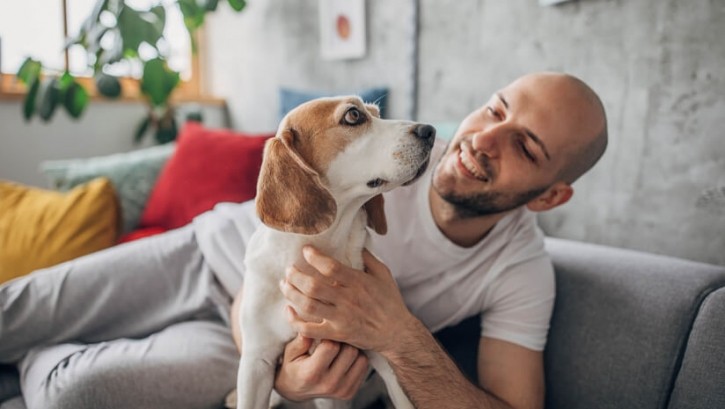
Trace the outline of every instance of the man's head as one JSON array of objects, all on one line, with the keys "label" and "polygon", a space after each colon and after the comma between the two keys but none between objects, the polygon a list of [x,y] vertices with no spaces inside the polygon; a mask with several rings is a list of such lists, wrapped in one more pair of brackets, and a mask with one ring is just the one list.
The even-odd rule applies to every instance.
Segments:
[{"label": "man's head", "polygon": [[582,81],[570,75],[555,73],[537,73],[524,76],[494,94],[486,104],[465,118],[435,170],[432,185],[436,193],[455,207],[461,217],[473,217],[504,212],[523,205],[534,211],[547,210],[567,202],[573,193],[571,184],[594,165],[603,154],[607,144],[607,129],[604,108],[597,94]]}]

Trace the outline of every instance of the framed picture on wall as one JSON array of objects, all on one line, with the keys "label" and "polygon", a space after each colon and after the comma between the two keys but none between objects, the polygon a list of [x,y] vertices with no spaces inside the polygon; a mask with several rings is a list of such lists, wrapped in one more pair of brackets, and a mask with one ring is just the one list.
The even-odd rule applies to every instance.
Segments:
[{"label": "framed picture on wall", "polygon": [[366,51],[365,0],[319,0],[320,40],[321,55],[323,59],[333,60],[340,59],[352,59],[364,57]]}]

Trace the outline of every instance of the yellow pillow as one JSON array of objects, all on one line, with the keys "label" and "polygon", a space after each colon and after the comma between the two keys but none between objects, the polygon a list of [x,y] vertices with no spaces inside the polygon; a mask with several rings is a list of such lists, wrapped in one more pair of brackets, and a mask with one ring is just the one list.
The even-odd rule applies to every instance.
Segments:
[{"label": "yellow pillow", "polygon": [[119,207],[113,186],[107,178],[97,178],[66,193],[40,189],[0,180],[0,283],[42,268],[54,265],[69,260],[112,246],[116,241],[119,225]]}]

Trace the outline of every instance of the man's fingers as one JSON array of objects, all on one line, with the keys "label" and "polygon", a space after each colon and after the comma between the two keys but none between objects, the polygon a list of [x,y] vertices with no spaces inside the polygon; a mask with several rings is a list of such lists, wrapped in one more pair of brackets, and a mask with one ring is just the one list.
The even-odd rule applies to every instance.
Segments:
[{"label": "man's fingers", "polygon": [[355,395],[367,378],[369,371],[369,362],[367,357],[364,353],[360,352],[353,364],[348,371],[346,376],[345,383],[342,387],[344,394],[351,398],[355,396]]},{"label": "man's fingers", "polygon": [[342,344],[341,348],[335,359],[332,363],[330,367],[331,372],[339,377],[343,377],[347,373],[361,353],[358,349],[347,344]]},{"label": "man's fingers", "polygon": [[370,274],[375,276],[379,276],[384,273],[389,276],[387,266],[376,257],[368,250],[364,248],[363,253],[363,262],[366,268],[366,272],[370,273]]},{"label": "man's fingers", "polygon": [[331,304],[331,300],[334,299],[334,282],[328,278],[316,273],[312,274],[304,272],[293,266],[287,268],[286,276],[286,280],[301,292],[309,297]]},{"label": "man's fingers", "polygon": [[328,327],[326,321],[318,322],[310,322],[304,319],[296,312],[294,308],[290,306],[286,306],[285,311],[289,322],[293,329],[305,337],[319,339],[330,339],[334,340],[334,336],[330,336],[332,331]]},{"label": "man's fingers", "polygon": [[321,274],[332,279],[332,283],[344,284],[346,276],[341,264],[335,259],[324,254],[314,247],[310,245],[308,245],[303,248],[303,255],[308,264],[309,264],[313,267]]},{"label": "man's fingers", "polygon": [[280,281],[280,289],[285,297],[300,317],[306,321],[320,322],[325,318],[330,318],[334,313],[334,309],[331,305],[310,297],[303,293],[291,283],[286,280]]},{"label": "man's fingers", "polygon": [[309,338],[305,337],[301,335],[299,335],[296,337],[286,345],[284,353],[284,361],[293,361],[302,357],[307,357],[313,341]]}]

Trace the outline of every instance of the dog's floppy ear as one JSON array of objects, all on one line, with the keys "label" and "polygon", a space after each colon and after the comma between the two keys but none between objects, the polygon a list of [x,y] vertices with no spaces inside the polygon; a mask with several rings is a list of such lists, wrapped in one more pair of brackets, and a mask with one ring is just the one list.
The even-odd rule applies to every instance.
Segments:
[{"label": "dog's floppy ear", "polygon": [[268,141],[265,147],[263,162],[258,181],[256,201],[257,213],[263,223],[277,230],[301,234],[314,235],[326,230],[334,221],[337,212],[335,200],[322,181],[319,174],[307,164],[294,147],[295,131],[288,129]]},{"label": "dog's floppy ear", "polygon": [[387,233],[387,223],[384,208],[384,199],[382,194],[378,194],[365,203],[364,208],[367,214],[367,222],[368,226],[374,229],[377,234],[384,235]]},{"label": "dog's floppy ear", "polygon": [[381,116],[380,113],[380,109],[378,105],[369,103],[366,103],[365,106],[368,111],[374,116],[378,118],[382,117]]}]

